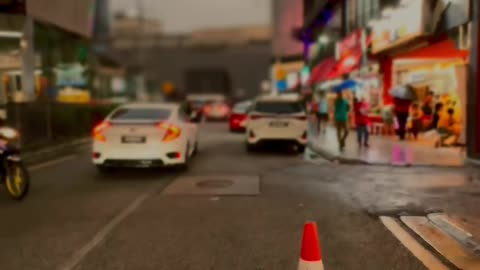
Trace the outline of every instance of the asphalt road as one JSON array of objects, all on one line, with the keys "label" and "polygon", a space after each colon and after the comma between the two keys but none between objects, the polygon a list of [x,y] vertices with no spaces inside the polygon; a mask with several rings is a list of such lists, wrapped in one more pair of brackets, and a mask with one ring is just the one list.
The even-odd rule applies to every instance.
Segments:
[{"label": "asphalt road", "polygon": [[31,170],[33,184],[29,198],[20,203],[11,202],[3,192],[0,199],[0,269],[43,269],[47,270],[66,269],[153,269],[160,270],[186,269],[199,270],[214,269],[247,270],[297,269],[301,237],[304,221],[315,220],[318,225],[325,269],[424,269],[423,265],[410,254],[377,219],[339,190],[339,174],[335,170],[349,170],[332,164],[315,165],[304,161],[303,156],[292,154],[288,150],[249,154],[245,150],[241,134],[228,134],[226,124],[208,124],[202,127],[200,151],[186,175],[199,176],[228,175],[242,175],[259,176],[261,180],[261,194],[257,196],[225,196],[163,195],[162,190],[180,176],[181,172],[152,170],[125,170],[106,176],[99,175],[89,161],[90,154],[88,150]]}]

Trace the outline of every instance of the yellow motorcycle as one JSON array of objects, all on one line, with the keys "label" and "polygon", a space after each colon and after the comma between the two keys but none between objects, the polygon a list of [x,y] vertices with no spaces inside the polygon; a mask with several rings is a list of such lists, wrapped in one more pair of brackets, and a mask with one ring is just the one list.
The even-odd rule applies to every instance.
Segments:
[{"label": "yellow motorcycle", "polygon": [[4,185],[10,197],[16,200],[22,200],[28,193],[30,185],[30,179],[28,171],[20,156],[20,149],[16,144],[18,141],[19,135],[18,131],[10,127],[0,127],[0,184]]}]

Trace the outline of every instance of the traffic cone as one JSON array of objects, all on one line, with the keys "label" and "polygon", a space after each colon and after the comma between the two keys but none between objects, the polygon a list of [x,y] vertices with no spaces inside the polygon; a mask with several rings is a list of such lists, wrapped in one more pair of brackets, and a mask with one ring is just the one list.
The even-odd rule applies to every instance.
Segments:
[{"label": "traffic cone", "polygon": [[303,238],[302,240],[301,253],[298,266],[298,270],[322,270],[324,269],[322,261],[320,248],[318,236],[316,222],[307,222],[304,226]]}]

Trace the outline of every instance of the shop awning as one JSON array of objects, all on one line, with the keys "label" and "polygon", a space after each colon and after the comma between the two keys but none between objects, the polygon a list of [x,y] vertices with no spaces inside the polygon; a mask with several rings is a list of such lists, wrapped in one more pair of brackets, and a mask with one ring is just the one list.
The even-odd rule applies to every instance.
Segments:
[{"label": "shop awning", "polygon": [[361,63],[362,58],[362,54],[353,54],[346,57],[345,57],[338,62],[337,63],[328,76],[327,79],[333,79],[338,78],[344,75],[344,74],[348,74],[355,70],[359,68]]},{"label": "shop awning", "polygon": [[320,82],[327,80],[329,75],[332,71],[336,65],[336,60],[332,57],[324,60],[313,69],[311,73],[309,81],[307,83],[308,86],[311,86]]},{"label": "shop awning", "polygon": [[433,44],[429,46],[399,55],[394,58],[395,60],[398,59],[438,59],[459,58],[466,59],[469,55],[468,50],[461,50],[457,49],[455,43],[451,40],[446,40],[441,42]]}]

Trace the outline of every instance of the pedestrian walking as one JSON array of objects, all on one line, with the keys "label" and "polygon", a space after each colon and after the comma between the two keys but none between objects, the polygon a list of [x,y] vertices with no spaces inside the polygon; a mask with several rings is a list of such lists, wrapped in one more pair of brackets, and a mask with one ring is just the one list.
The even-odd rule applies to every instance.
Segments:
[{"label": "pedestrian walking", "polygon": [[348,101],[343,98],[342,92],[339,92],[335,101],[335,123],[337,135],[337,138],[341,152],[345,149],[345,143],[348,136],[348,127],[349,119],[348,114],[349,116],[350,106]]},{"label": "pedestrian walking", "polygon": [[359,147],[369,147],[369,141],[368,118],[368,105],[366,101],[362,98],[359,99],[355,98],[354,102],[354,106],[355,122],[357,133],[357,140]]},{"label": "pedestrian walking", "polygon": [[400,139],[401,140],[405,140],[407,128],[407,123],[409,115],[409,112],[412,101],[406,99],[394,98],[394,105],[395,115],[397,119],[398,127],[397,132]]},{"label": "pedestrian walking", "polygon": [[411,127],[411,132],[413,135],[415,140],[418,139],[418,135],[423,129],[423,121],[422,119],[423,115],[422,111],[420,107],[417,103],[413,103],[411,107],[410,115]]},{"label": "pedestrian walking", "polygon": [[329,118],[328,109],[328,101],[325,92],[320,92],[318,103],[317,118],[317,134],[321,134],[321,131],[324,135],[326,131],[326,126],[328,122]]}]

